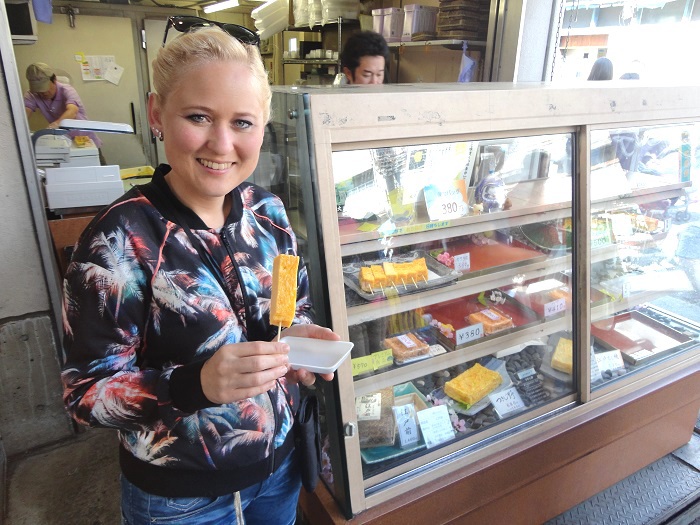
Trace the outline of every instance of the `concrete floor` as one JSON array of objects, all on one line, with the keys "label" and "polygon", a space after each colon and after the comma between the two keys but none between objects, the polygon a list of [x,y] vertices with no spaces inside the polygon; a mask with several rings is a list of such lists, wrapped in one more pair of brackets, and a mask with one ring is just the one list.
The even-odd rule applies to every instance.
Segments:
[{"label": "concrete floor", "polygon": [[7,514],[4,521],[0,519],[2,525],[120,525],[118,446],[116,431],[100,430],[86,431],[74,437],[20,458],[12,458],[8,466],[8,477]]}]

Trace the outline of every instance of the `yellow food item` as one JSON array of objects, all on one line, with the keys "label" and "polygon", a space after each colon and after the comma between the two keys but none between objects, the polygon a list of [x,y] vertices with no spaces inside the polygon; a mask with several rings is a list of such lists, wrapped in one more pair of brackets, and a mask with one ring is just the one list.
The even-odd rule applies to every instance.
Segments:
[{"label": "yellow food item", "polygon": [[564,299],[567,307],[571,307],[572,303],[572,298],[571,293],[567,287],[563,288],[555,289],[549,291],[549,295],[552,300]]},{"label": "yellow food item", "polygon": [[572,374],[573,364],[573,349],[572,340],[564,338],[560,338],[552,356],[551,367],[556,370],[570,374]]},{"label": "yellow food item", "polygon": [[397,270],[394,266],[400,266],[389,262],[384,262],[382,265],[383,270],[387,280],[390,283],[394,283],[394,284],[398,282],[398,277]]},{"label": "yellow food item", "polygon": [[498,331],[513,327],[513,320],[492,309],[485,309],[468,315],[467,319],[472,324],[482,323],[485,334],[491,334]]},{"label": "yellow food item", "polygon": [[373,292],[376,287],[376,281],[373,273],[371,267],[360,267],[359,280],[361,289],[368,292]]},{"label": "yellow food item", "polygon": [[291,255],[280,254],[273,260],[273,276],[270,315],[270,324],[286,328],[291,326],[296,311],[297,289],[297,276],[299,257]]},{"label": "yellow food item", "polygon": [[91,141],[91,139],[87,136],[76,136],[73,138],[74,144],[75,142],[76,147],[85,147],[89,145]]},{"label": "yellow food item", "polygon": [[428,270],[425,258],[421,257],[413,261],[413,267],[415,272],[418,279],[426,281],[428,280]]},{"label": "yellow food item", "polygon": [[471,368],[444,384],[444,393],[455,400],[468,405],[472,405],[483,398],[501,384],[502,378],[499,373],[488,369],[477,363]]},{"label": "yellow food item", "polygon": [[382,266],[378,265],[372,265],[371,267],[375,281],[377,286],[381,287],[385,286],[389,284]]}]

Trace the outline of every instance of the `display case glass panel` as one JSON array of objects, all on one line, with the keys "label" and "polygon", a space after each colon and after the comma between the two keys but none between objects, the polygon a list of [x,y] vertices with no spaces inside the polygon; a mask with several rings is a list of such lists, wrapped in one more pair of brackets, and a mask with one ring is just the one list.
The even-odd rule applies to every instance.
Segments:
[{"label": "display case glass panel", "polygon": [[592,238],[591,281],[592,306],[591,327],[591,387],[595,390],[693,347],[700,341],[700,317],[697,307],[699,299],[700,223],[692,174],[700,168],[700,126],[696,123],[595,130],[591,134],[591,192],[599,198],[592,202],[593,226],[610,230],[612,250],[602,249],[593,234]]},{"label": "display case glass panel", "polygon": [[333,151],[332,160],[339,225],[343,242],[343,269],[350,340],[354,343],[352,362],[363,476],[370,485],[402,471],[433,449],[463,441],[466,447],[522,422],[531,413],[570,398],[576,391],[572,329],[572,260],[573,232],[571,214],[573,160],[571,152],[572,133]]}]

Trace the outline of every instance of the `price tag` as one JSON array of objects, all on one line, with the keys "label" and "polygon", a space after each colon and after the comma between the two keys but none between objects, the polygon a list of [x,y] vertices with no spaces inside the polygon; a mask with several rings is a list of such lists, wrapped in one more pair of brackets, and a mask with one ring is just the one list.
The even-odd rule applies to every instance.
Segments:
[{"label": "price tag", "polygon": [[627,280],[623,280],[622,285],[622,298],[626,298],[630,297],[631,293],[631,283]]},{"label": "price tag", "polygon": [[424,192],[428,214],[431,220],[442,220],[463,217],[467,211],[467,207],[462,193],[456,186],[440,188],[434,185],[429,185],[424,188]]},{"label": "price tag", "polygon": [[353,377],[365,373],[370,372],[374,370],[374,366],[373,359],[372,355],[355,358],[351,359],[352,367],[352,373]]},{"label": "price tag", "polygon": [[625,368],[624,362],[620,350],[613,350],[594,354],[600,371],[606,371],[608,370],[613,371],[618,369]]},{"label": "price tag", "polygon": [[405,404],[407,405],[396,406],[392,407],[394,414],[398,431],[400,446],[403,448],[418,443],[419,439],[419,434],[415,416],[416,416],[415,408],[413,404]]},{"label": "price tag", "polygon": [[523,410],[525,406],[516,388],[512,386],[500,392],[489,394],[489,398],[495,409],[499,417],[503,418],[510,414]]},{"label": "price tag", "polygon": [[417,415],[422,433],[428,449],[432,448],[444,442],[454,439],[455,435],[446,405],[438,405],[418,412]]},{"label": "price tag", "polygon": [[566,302],[565,298],[561,298],[544,304],[544,316],[547,317],[555,315],[566,311]]},{"label": "price tag", "polygon": [[602,377],[596,356],[596,355],[592,346],[591,349],[591,383],[594,383],[598,381],[602,380]]},{"label": "price tag", "polygon": [[378,370],[385,367],[393,364],[393,355],[391,349],[387,349],[371,354],[373,365],[373,370]]},{"label": "price tag", "polygon": [[356,410],[358,421],[381,420],[381,393],[375,393],[356,397]]},{"label": "price tag", "polygon": [[462,271],[470,271],[470,254],[468,251],[467,253],[454,256],[454,266],[455,270]]},{"label": "price tag", "polygon": [[459,345],[467,343],[480,338],[484,336],[483,323],[478,323],[473,325],[472,325],[456,330],[455,334],[456,338],[456,344]]}]

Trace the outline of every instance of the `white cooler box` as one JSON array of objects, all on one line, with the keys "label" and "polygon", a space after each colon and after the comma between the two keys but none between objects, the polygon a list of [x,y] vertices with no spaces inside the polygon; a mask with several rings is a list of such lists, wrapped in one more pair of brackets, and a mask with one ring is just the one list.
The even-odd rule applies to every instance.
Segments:
[{"label": "white cooler box", "polygon": [[118,165],[109,165],[107,166],[95,166],[60,168],[46,168],[45,173],[46,180],[45,187],[48,206],[51,209],[57,209],[107,205],[119,197],[125,192]]}]

